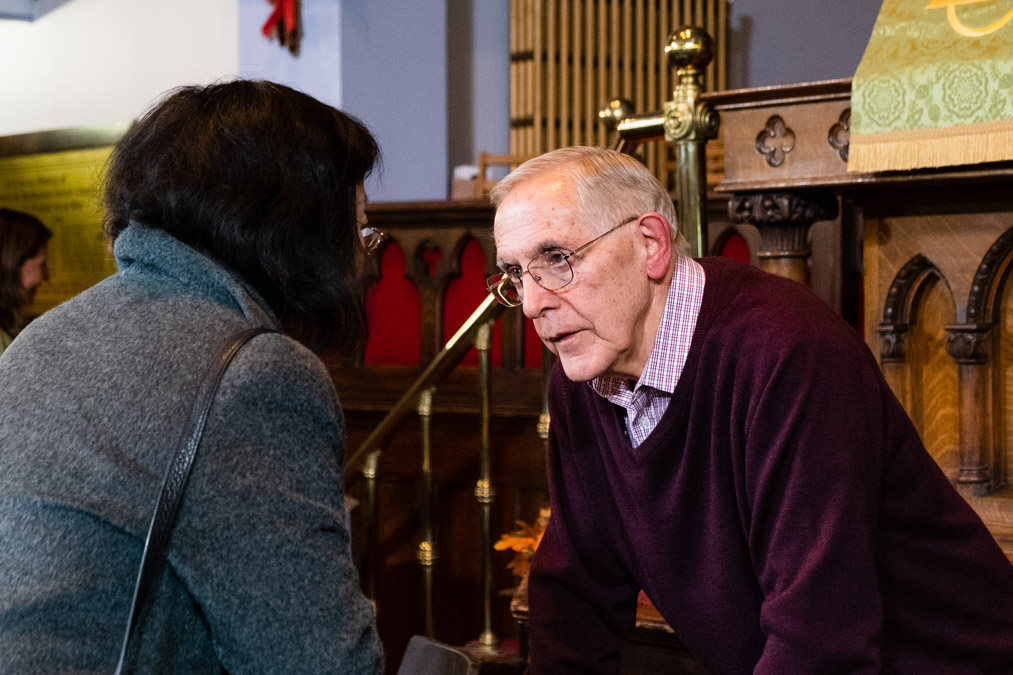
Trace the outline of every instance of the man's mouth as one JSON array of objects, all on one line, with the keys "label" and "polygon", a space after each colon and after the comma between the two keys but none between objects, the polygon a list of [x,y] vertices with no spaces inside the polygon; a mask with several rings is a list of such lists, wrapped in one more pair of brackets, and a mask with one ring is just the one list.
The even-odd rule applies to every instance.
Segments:
[{"label": "man's mouth", "polygon": [[576,334],[576,330],[572,332],[562,332],[554,335],[549,338],[550,343],[557,344],[566,340],[570,337]]}]

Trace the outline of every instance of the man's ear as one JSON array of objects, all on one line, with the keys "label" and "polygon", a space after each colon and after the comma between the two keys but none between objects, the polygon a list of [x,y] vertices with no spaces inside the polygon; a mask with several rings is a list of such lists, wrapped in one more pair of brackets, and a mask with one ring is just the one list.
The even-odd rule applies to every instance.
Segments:
[{"label": "man's ear", "polygon": [[663,279],[668,272],[673,255],[671,227],[666,218],[657,212],[649,212],[642,216],[638,225],[639,230],[645,242],[647,257],[647,272],[649,277],[653,279]]}]

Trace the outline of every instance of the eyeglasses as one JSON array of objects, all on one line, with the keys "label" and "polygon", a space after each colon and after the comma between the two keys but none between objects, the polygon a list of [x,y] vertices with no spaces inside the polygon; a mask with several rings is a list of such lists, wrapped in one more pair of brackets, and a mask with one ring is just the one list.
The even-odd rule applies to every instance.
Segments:
[{"label": "eyeglasses", "polygon": [[366,226],[361,228],[360,232],[364,243],[364,247],[367,255],[371,254],[377,250],[379,246],[387,237],[385,233],[379,230]]},{"label": "eyeglasses", "polygon": [[637,220],[641,216],[632,216],[600,235],[571,251],[564,249],[550,249],[533,258],[524,269],[517,266],[510,267],[501,273],[487,278],[487,288],[500,303],[508,307],[516,307],[523,304],[523,287],[522,278],[526,272],[542,288],[551,291],[560,290],[572,282],[574,278],[574,272],[570,262],[571,258],[597,241],[626,225]]}]

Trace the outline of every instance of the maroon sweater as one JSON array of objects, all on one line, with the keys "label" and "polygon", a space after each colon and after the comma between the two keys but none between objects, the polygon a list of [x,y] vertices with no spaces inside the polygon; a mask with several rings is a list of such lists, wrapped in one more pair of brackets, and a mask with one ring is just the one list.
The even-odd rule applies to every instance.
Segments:
[{"label": "maroon sweater", "polygon": [[934,463],[859,335],[802,286],[723,258],[703,259],[706,288],[690,354],[668,410],[650,437],[635,450],[624,436],[622,410],[597,395],[584,383],[571,383],[556,364],[551,385],[549,474],[552,518],[534,560],[530,580],[530,665],[532,674],[617,673],[618,652],[633,628],[637,593],[642,587],[681,639],[711,673],[947,673],[1013,672],[1013,569],[979,519]]}]

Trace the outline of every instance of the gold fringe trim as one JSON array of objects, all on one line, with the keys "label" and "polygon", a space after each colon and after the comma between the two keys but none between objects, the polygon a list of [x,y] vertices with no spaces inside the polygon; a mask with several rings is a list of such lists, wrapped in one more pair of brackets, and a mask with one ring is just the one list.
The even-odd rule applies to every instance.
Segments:
[{"label": "gold fringe trim", "polygon": [[1013,119],[939,128],[882,132],[862,135],[851,134],[847,172],[873,172],[974,164],[999,161],[1013,160]]}]

